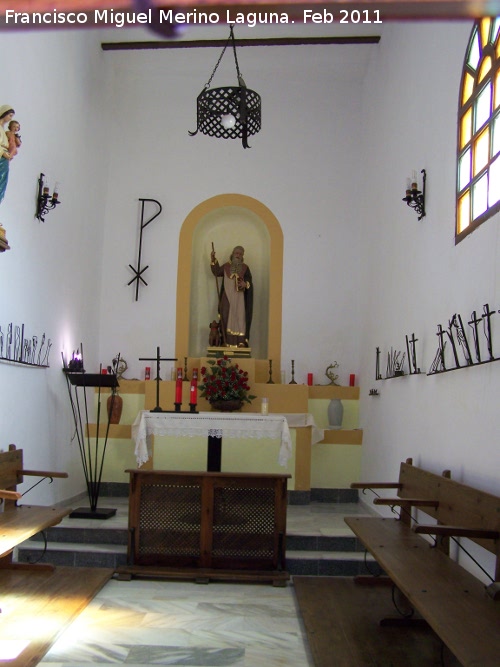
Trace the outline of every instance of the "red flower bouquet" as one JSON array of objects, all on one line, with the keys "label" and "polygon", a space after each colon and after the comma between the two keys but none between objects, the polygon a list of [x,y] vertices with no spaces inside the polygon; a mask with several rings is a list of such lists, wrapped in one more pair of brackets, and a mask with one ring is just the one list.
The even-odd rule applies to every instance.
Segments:
[{"label": "red flower bouquet", "polygon": [[257,396],[249,394],[250,388],[248,381],[248,372],[244,371],[236,364],[232,365],[227,356],[217,358],[217,360],[208,360],[209,368],[205,367],[201,368],[202,383],[198,386],[202,397],[205,397],[211,404],[215,401],[228,401],[237,400],[249,403]]}]

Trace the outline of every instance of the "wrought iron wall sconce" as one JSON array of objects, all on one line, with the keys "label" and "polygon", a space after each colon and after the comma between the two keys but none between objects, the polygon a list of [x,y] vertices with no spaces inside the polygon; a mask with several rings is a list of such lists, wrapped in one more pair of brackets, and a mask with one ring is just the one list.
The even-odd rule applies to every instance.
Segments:
[{"label": "wrought iron wall sconce", "polygon": [[426,173],[425,169],[421,169],[422,179],[422,190],[419,190],[417,180],[416,171],[413,171],[412,178],[407,180],[406,196],[403,199],[409,207],[413,208],[417,212],[419,221],[426,215],[425,206]]},{"label": "wrought iron wall sconce", "polygon": [[53,210],[57,205],[61,203],[58,198],[58,183],[55,184],[52,195],[49,194],[49,188],[43,173],[40,173],[40,176],[38,180],[38,191],[37,204],[35,216],[40,221],[45,222],[45,217],[49,211]]},{"label": "wrought iron wall sconce", "polygon": [[[231,139],[241,138],[243,147],[249,149],[248,137],[259,132],[261,128],[261,96],[251,89],[247,88],[240,71],[237,56],[233,28],[231,25],[229,37],[210,77],[203,90],[197,97],[197,130],[189,133],[192,137],[199,131],[204,134],[218,138]],[[216,88],[209,87],[225,52],[230,43],[232,44],[238,85]]]}]

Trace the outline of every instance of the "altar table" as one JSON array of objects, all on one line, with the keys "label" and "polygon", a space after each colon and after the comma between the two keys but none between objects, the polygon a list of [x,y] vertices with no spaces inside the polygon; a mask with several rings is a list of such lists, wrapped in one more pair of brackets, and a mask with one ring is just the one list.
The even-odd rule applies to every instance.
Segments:
[{"label": "altar table", "polygon": [[148,461],[151,456],[151,435],[163,435],[183,437],[191,437],[200,436],[213,437],[254,438],[259,439],[268,438],[281,440],[278,461],[281,466],[286,466],[288,461],[292,454],[292,442],[287,419],[284,415],[273,414],[265,416],[258,413],[218,413],[214,412],[186,413],[156,413],[144,410],[138,414],[132,428],[132,437],[135,441],[135,455],[139,466]]}]

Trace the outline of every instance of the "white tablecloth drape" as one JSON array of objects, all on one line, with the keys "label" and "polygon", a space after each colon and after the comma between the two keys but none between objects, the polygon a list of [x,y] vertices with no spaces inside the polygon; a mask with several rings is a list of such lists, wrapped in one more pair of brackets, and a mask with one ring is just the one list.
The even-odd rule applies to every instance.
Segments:
[{"label": "white tablecloth drape", "polygon": [[290,428],[311,427],[311,444],[316,444],[320,442],[324,439],[324,434],[325,430],[317,426],[312,415],[308,413],[287,413],[284,415]]},{"label": "white tablecloth drape", "polygon": [[165,413],[157,413],[141,410],[132,426],[132,437],[136,442],[135,453],[139,467],[151,457],[151,446],[149,436],[154,435],[165,435],[182,437],[207,436],[243,438],[268,438],[281,440],[278,461],[280,465],[286,466],[292,452],[292,443],[287,418],[283,415],[274,414],[266,416],[256,413],[227,413],[201,412],[197,414]]}]

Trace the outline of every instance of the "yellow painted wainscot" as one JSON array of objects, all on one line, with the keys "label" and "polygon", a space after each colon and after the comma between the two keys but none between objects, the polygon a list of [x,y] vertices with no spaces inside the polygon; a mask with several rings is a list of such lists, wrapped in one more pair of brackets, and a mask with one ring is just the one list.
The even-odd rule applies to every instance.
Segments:
[{"label": "yellow painted wainscot", "polygon": [[[325,431],[324,439],[316,444],[311,444],[312,426],[291,427],[293,453],[286,468],[278,464],[279,441],[272,440],[240,439],[224,438],[222,450],[222,471],[288,473],[292,476],[287,487],[291,490],[307,491],[313,488],[349,488],[351,481],[359,479],[362,438],[362,430],[358,429],[359,387],[320,386],[267,384],[268,364],[265,360],[238,359],[238,363],[249,372],[253,394],[257,396],[252,403],[244,405],[242,412],[260,412],[262,397],[269,398],[269,412],[277,414],[299,413],[312,415],[317,426]],[[131,437],[131,426],[140,410],[155,408],[157,401],[155,381],[122,380],[118,391],[123,399],[123,408],[120,424],[110,426],[102,480],[106,482],[128,482],[127,468],[137,468],[134,452],[135,444]],[[142,467],[147,469],[206,470],[206,437],[180,438],[156,435],[153,439],[153,457]],[[327,408],[330,398],[341,398],[344,408],[342,429],[328,430]],[[160,385],[159,403],[163,410],[173,409],[176,382],[162,379]],[[187,375],[191,377],[193,367],[200,368],[207,363],[208,359],[189,359]],[[188,410],[190,382],[183,382],[183,409]],[[207,411],[211,409],[207,401],[199,396],[198,411]],[[101,391],[101,411],[105,409],[108,393]],[[92,439],[96,434],[96,426],[90,423],[89,430]],[[100,424],[100,438],[105,437],[106,425]]]},{"label": "yellow painted wainscot", "polygon": [[[318,427],[326,429],[323,441],[312,446],[311,457],[311,488],[349,488],[352,480],[359,480],[360,474],[363,431],[358,428],[359,420],[359,387],[337,386],[314,386],[309,388],[309,411],[312,415]],[[333,398],[341,399],[344,409],[342,425],[341,429],[328,429],[327,411],[329,402]]]}]

